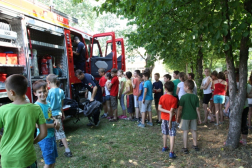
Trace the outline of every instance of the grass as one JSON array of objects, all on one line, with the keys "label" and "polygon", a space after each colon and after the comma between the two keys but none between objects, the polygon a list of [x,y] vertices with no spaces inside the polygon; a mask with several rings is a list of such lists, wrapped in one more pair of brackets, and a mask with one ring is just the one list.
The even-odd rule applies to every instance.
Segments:
[{"label": "grass", "polygon": [[[63,154],[65,149],[57,147],[59,156],[56,163],[56,168],[69,168],[92,167],[102,168],[119,167],[145,167],[149,168],[156,167],[185,168],[204,167],[237,167],[242,168],[251,167],[251,136],[248,137],[248,146],[246,147],[242,146],[233,151],[223,148],[223,143],[226,138],[228,130],[228,120],[226,120],[224,124],[218,127],[211,124],[202,125],[198,126],[198,144],[201,150],[197,152],[191,149],[192,141],[191,135],[189,132],[189,140],[188,144],[190,153],[187,155],[182,153],[181,150],[183,144],[182,137],[182,131],[177,128],[177,134],[175,142],[175,152],[178,157],[174,160],[169,159],[168,152],[163,153],[161,152],[162,144],[162,136],[160,126],[155,125],[152,127],[138,128],[136,122],[121,120],[117,122],[111,123],[106,119],[101,119],[101,124],[97,127],[87,127],[88,119],[83,116],[80,121],[76,124],[73,123],[74,119],[69,119],[64,122],[65,130],[70,145],[69,146],[73,154],[73,158],[66,158]],[[39,167],[43,167],[44,164],[43,159],[40,159],[41,153],[37,144],[36,148]],[[153,119],[156,120],[156,113],[153,109]]]}]

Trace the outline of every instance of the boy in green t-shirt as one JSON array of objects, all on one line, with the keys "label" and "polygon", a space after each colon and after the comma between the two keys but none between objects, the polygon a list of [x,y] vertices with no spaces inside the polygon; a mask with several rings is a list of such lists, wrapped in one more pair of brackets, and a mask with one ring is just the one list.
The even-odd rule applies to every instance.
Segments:
[{"label": "boy in green t-shirt", "polygon": [[[36,160],[36,155],[33,143],[34,145],[47,136],[47,132],[46,123],[42,110],[39,106],[27,102],[25,96],[27,89],[27,80],[24,76],[15,74],[8,77],[5,82],[6,86],[6,89],[9,99],[14,102],[0,107],[0,128],[4,128],[4,132],[1,141],[1,165],[3,168],[8,167],[24,168],[29,167],[37,167]],[[40,132],[36,138],[34,139],[35,126],[37,123]]]},{"label": "boy in green t-shirt", "polygon": [[[193,139],[193,149],[194,147],[195,151],[199,151],[199,149],[197,145],[197,132],[196,134],[197,126],[197,116],[199,120],[199,124],[201,124],[200,114],[199,109],[199,98],[194,94],[193,93],[194,83],[192,80],[188,80],[184,82],[184,90],[188,93],[184,95],[180,98],[179,105],[177,120],[178,124],[180,122],[180,127],[183,131],[183,136],[184,148],[182,148],[185,154],[188,154],[189,152],[187,148],[187,144],[188,134],[189,129],[191,129],[191,131]],[[181,122],[180,121],[180,119],[182,119]],[[182,110],[182,115],[181,113]]]}]

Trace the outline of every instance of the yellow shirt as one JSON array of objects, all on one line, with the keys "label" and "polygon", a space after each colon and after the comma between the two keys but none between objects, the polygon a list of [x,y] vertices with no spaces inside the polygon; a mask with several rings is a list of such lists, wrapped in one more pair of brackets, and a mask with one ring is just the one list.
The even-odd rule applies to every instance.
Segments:
[{"label": "yellow shirt", "polygon": [[125,88],[126,86],[125,90],[126,88],[126,92],[128,88],[130,88],[130,92],[129,92],[125,95],[129,95],[133,94],[133,89],[132,84],[130,79],[129,78],[126,82]]}]

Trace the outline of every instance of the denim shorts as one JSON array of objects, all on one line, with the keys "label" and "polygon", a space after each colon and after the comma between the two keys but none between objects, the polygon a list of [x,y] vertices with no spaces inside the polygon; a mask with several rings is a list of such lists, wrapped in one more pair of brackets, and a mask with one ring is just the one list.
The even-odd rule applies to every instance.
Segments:
[{"label": "denim shorts", "polygon": [[104,96],[103,99],[103,103],[107,102],[105,101],[110,101],[110,95],[106,95],[108,96]]},{"label": "denim shorts", "polygon": [[225,102],[225,96],[223,95],[214,95],[213,99],[214,103],[219,104],[224,104]]},{"label": "denim shorts", "polygon": [[138,97],[134,95],[134,106],[135,108],[139,108],[139,104],[137,98]]},{"label": "denim shorts", "polygon": [[50,164],[54,164],[56,161],[56,159],[58,156],[56,144],[55,137],[50,137],[52,138],[46,138],[42,140],[39,142],[38,143],[41,149],[43,157],[45,164],[50,165]]},{"label": "denim shorts", "polygon": [[162,120],[161,128],[162,132],[162,134],[172,136],[176,136],[176,123],[174,120],[171,125],[171,130],[169,130],[169,121],[167,120]]}]

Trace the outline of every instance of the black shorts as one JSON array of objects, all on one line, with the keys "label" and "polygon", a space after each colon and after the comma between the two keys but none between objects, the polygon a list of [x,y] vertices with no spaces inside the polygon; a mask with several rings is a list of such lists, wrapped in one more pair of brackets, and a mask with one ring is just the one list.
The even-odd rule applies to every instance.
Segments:
[{"label": "black shorts", "polygon": [[210,100],[212,97],[212,93],[208,94],[204,94],[203,100],[203,104],[208,104]]},{"label": "black shorts", "polygon": [[154,98],[155,104],[155,108],[158,109],[158,106],[160,98]]},{"label": "black shorts", "polygon": [[130,113],[134,113],[135,112],[134,103],[134,98],[133,94],[129,94],[131,95],[126,95],[127,105],[127,112]]}]

